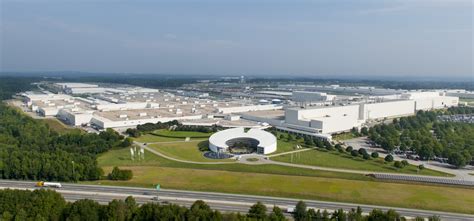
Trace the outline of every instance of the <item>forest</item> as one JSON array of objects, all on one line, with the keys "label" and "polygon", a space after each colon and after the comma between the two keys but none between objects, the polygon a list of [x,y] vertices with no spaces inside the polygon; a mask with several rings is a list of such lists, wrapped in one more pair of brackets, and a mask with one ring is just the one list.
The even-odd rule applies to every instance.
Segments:
[{"label": "forest", "polygon": [[[32,191],[26,190],[16,190],[6,189],[0,191],[0,220],[6,221],[15,220],[27,221],[32,220],[38,221],[49,220],[55,221],[70,220],[96,221],[103,220],[126,221],[157,220],[202,221],[284,221],[289,220],[285,215],[282,209],[276,206],[270,208],[259,202],[251,206],[246,214],[236,213],[222,213],[213,209],[203,201],[199,200],[194,202],[189,208],[169,203],[156,203],[152,202],[139,205],[134,198],[130,196],[123,200],[113,200],[106,205],[102,205],[92,200],[86,199],[78,200],[74,202],[66,202],[64,198],[58,193],[54,191],[41,189]],[[330,212],[323,210],[316,210],[312,208],[308,208],[304,202],[301,201],[296,204],[292,218],[296,221],[391,221],[405,220],[394,210],[383,211],[376,209],[372,210],[368,215],[363,215],[360,206],[349,211],[344,211],[340,209]],[[426,217],[431,221],[436,221],[441,220],[436,216]],[[423,217],[416,217],[416,220],[424,220]]]},{"label": "forest", "polygon": [[467,114],[474,113],[474,108],[461,107],[451,108],[445,111],[419,111],[416,116],[404,117],[398,119],[394,119],[392,124],[382,124],[371,127],[369,130],[362,130],[362,133],[367,133],[370,139],[387,151],[391,152],[397,149],[401,151],[411,151],[419,156],[420,159],[425,160],[440,158],[446,159],[449,164],[459,168],[471,163],[474,155],[474,124],[438,121],[437,116],[444,114]]},{"label": "forest", "polygon": [[102,170],[98,167],[96,159],[97,155],[117,146],[123,147],[124,137],[112,130],[103,131],[99,134],[79,133],[73,133],[59,134],[49,128],[47,124],[43,123],[28,116],[16,109],[0,103],[0,178],[5,179],[14,179],[70,181],[93,180],[99,179],[103,174]]}]

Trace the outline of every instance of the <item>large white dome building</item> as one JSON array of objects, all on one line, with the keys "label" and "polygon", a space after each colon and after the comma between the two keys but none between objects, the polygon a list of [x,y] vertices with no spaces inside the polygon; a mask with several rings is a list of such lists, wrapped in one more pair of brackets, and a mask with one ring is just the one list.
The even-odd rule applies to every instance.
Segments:
[{"label": "large white dome building", "polygon": [[223,152],[228,152],[230,147],[237,143],[245,143],[245,144],[255,148],[258,154],[268,154],[277,151],[277,141],[276,137],[272,134],[266,131],[259,129],[250,129],[247,131],[243,128],[234,128],[232,129],[227,129],[213,134],[209,139],[209,147],[211,151],[220,153]]}]

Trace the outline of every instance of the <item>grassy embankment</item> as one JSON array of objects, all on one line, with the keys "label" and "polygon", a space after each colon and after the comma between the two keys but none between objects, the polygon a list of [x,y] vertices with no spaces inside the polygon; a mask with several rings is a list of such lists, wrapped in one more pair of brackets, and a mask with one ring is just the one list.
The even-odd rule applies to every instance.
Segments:
[{"label": "grassy embankment", "polygon": [[371,178],[356,174],[338,173],[296,168],[274,165],[243,165],[239,164],[205,165],[186,164],[168,160],[146,152],[144,162],[132,162],[129,157],[128,149],[111,150],[99,157],[99,163],[107,172],[111,170],[112,166],[118,166],[133,170],[135,176],[129,181],[104,181],[88,182],[97,184],[151,187],[158,182],[164,188],[251,194],[335,201],[403,207],[467,213],[474,213],[474,188],[460,188],[445,186],[397,183],[377,182]]}]

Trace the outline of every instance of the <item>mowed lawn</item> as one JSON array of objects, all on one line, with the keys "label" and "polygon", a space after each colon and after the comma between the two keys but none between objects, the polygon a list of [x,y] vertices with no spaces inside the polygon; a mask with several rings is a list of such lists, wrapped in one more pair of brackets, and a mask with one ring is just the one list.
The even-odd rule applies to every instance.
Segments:
[{"label": "mowed lawn", "polygon": [[204,152],[200,151],[199,147],[206,149],[208,146],[208,140],[205,141],[194,141],[184,142],[166,143],[162,143],[148,144],[149,147],[166,155],[167,156],[172,157],[178,159],[191,161],[204,162],[225,162],[236,161],[232,159],[211,159],[203,156]]},{"label": "mowed lawn", "polygon": [[317,149],[297,153],[277,156],[271,158],[272,160],[297,164],[311,165],[316,166],[347,169],[360,170],[379,172],[391,172],[426,175],[437,176],[452,176],[451,174],[447,174],[442,172],[428,169],[423,169],[418,172],[416,166],[412,165],[407,166],[402,169],[399,169],[393,166],[393,163],[385,163],[382,158],[366,160],[362,159],[362,157],[353,157],[346,153],[340,153],[336,151],[330,151]]},{"label": "mowed lawn", "polygon": [[288,142],[284,140],[286,139],[281,139],[277,140],[277,151],[269,154],[274,154],[286,152],[296,150],[295,148],[298,143],[292,142]]},{"label": "mowed lawn", "polygon": [[163,167],[184,168],[193,169],[214,170],[257,173],[276,174],[284,175],[307,176],[312,176],[332,178],[340,178],[358,180],[374,180],[373,178],[357,174],[333,172],[291,167],[279,165],[273,165],[269,164],[265,165],[250,165],[234,163],[230,164],[192,164],[173,161],[156,155],[146,150],[145,151],[145,160],[136,160],[132,161],[130,155],[129,148],[123,148],[121,149],[114,149],[102,154],[98,158],[99,167],[126,166],[150,166]]},{"label": "mowed lawn", "polygon": [[[139,186],[152,188],[154,184],[159,184],[164,188],[248,194],[262,195],[333,201],[412,208],[467,213],[474,213],[474,188],[459,188],[429,185],[404,184],[331,178],[298,176],[278,175],[255,173],[176,168],[144,166],[121,167],[133,170],[135,176],[129,181],[107,181],[103,180],[90,183],[109,185]],[[105,171],[110,171],[112,167],[106,167]]]}]

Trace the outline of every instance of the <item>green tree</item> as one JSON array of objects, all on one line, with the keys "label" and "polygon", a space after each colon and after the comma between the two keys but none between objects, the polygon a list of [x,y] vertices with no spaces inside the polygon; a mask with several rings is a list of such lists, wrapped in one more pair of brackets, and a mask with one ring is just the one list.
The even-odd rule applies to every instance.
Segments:
[{"label": "green tree", "polygon": [[409,165],[408,161],[406,160],[402,160],[401,163],[404,167]]},{"label": "green tree", "polygon": [[9,221],[13,220],[14,216],[8,211],[4,211],[1,218],[2,221]]},{"label": "green tree", "polygon": [[394,164],[395,167],[400,169],[404,167],[404,165],[399,161],[395,161]]},{"label": "green tree", "polygon": [[357,207],[357,210],[352,208],[348,213],[347,215],[347,219],[350,221],[362,221],[363,219],[362,213],[362,209],[359,207]]},{"label": "green tree", "polygon": [[22,208],[20,208],[15,215],[14,220],[17,221],[22,221],[27,220],[28,216],[28,213]]},{"label": "green tree", "polygon": [[128,147],[132,145],[133,144],[133,140],[132,139],[127,137],[128,138],[125,138],[121,144],[122,147]]},{"label": "green tree", "polygon": [[302,221],[306,219],[307,212],[307,208],[306,203],[302,202],[304,201],[300,201],[296,204],[295,209],[293,216],[295,220],[296,221]]},{"label": "green tree", "polygon": [[418,169],[421,170],[422,170],[426,167],[422,164],[420,164],[419,166],[418,164]]},{"label": "green tree", "polygon": [[392,155],[388,154],[390,155],[388,155],[384,158],[385,162],[393,162],[394,159]]},{"label": "green tree", "polygon": [[205,202],[201,200],[198,200],[194,202],[187,214],[188,221],[189,220],[203,220],[201,221],[211,220],[211,217],[213,217],[214,212]]},{"label": "green tree", "polygon": [[266,216],[267,209],[265,205],[260,202],[257,202],[257,203],[251,206],[248,212],[248,217],[253,218],[254,218],[257,220],[265,220],[267,215]]},{"label": "green tree", "polygon": [[329,221],[330,219],[329,214],[327,210],[324,210],[322,213],[322,219],[321,220],[325,221]]},{"label": "green tree", "polygon": [[452,152],[448,157],[448,163],[453,165],[457,168],[461,168],[465,166],[467,163],[467,162],[463,155],[459,153],[455,152]]},{"label": "green tree", "polygon": [[367,136],[369,134],[368,129],[367,127],[362,127],[361,130],[361,134],[365,136]]},{"label": "green tree", "polygon": [[368,153],[364,153],[363,155],[363,159],[368,160],[370,159],[370,155]]},{"label": "green tree", "polygon": [[109,179],[112,180],[130,180],[133,176],[133,174],[131,170],[122,170],[115,166],[112,171],[108,176]]},{"label": "green tree", "polygon": [[378,152],[372,152],[371,155],[371,157],[377,159],[379,156]]},{"label": "green tree", "polygon": [[331,219],[333,220],[340,221],[345,221],[347,220],[347,216],[343,209],[337,209],[339,210],[335,210],[332,215]]},{"label": "green tree", "polygon": [[432,221],[441,221],[441,218],[438,216],[434,215],[427,218],[429,219],[427,220]]},{"label": "green tree", "polygon": [[353,157],[357,157],[359,154],[357,150],[353,150],[352,149],[351,154]]},{"label": "green tree", "polygon": [[67,219],[67,220],[76,221],[96,221],[100,220],[100,216],[101,206],[96,202],[92,200],[88,199],[82,199],[72,203],[66,213],[68,218]]},{"label": "green tree", "polygon": [[279,207],[275,206],[274,206],[271,213],[270,214],[268,218],[271,221],[283,221],[287,220],[283,212]]},{"label": "green tree", "polygon": [[346,152],[350,152],[348,153],[352,152],[353,148],[352,146],[348,146],[346,149]]}]

